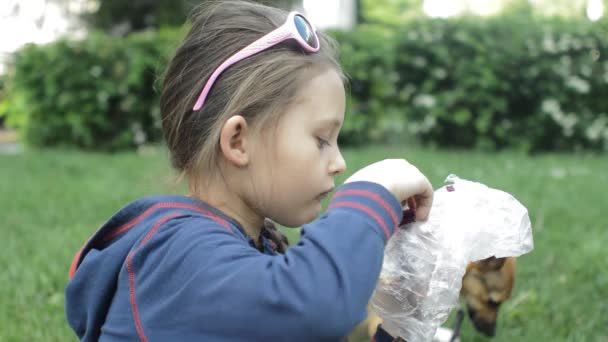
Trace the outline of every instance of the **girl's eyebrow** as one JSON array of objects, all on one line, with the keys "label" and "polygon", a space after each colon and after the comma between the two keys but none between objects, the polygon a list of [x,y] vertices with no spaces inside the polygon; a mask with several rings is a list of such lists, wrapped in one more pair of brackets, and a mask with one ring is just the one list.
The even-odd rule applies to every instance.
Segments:
[{"label": "girl's eyebrow", "polygon": [[338,119],[333,118],[331,119],[323,119],[319,120],[319,124],[325,126],[338,127],[339,127],[342,125],[342,121]]}]

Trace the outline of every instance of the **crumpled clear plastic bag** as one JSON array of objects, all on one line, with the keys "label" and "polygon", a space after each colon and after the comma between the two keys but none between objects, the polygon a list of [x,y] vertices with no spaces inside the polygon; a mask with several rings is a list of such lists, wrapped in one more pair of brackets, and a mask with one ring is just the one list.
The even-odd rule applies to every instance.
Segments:
[{"label": "crumpled clear plastic bag", "polygon": [[437,329],[448,317],[450,310],[457,305],[463,276],[469,262],[494,257],[519,256],[533,250],[533,240],[530,220],[526,208],[508,193],[450,175],[445,181],[446,185],[435,191],[431,212],[427,221],[413,223],[403,227],[390,239],[385,249],[384,262],[379,281],[372,298],[372,307],[383,320],[383,326],[410,342],[431,341]]}]

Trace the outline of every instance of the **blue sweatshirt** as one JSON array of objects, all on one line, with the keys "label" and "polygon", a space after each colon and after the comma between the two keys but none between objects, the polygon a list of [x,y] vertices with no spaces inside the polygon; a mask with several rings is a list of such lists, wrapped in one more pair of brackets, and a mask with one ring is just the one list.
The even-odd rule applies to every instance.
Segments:
[{"label": "blue sweatshirt", "polygon": [[366,306],[376,285],[382,264],[384,246],[402,218],[400,202],[384,188],[371,182],[354,182],[339,187],[330,202],[328,210],[319,218],[303,227],[300,241],[282,254],[276,253],[270,240],[263,239],[264,251],[258,250],[237,222],[211,206],[185,196],[153,196],[140,199],[124,207],[100,228],[74,257],[66,290],[66,313],[69,324],[82,341],[338,341],[349,333],[366,315]]}]

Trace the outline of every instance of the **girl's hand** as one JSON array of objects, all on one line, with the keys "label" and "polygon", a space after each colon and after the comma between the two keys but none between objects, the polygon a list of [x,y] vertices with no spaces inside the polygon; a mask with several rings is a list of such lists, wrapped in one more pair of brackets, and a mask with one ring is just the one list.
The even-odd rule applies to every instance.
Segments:
[{"label": "girl's hand", "polygon": [[396,196],[399,201],[404,205],[409,197],[414,197],[416,204],[416,220],[425,220],[428,216],[431,207],[433,196],[433,190],[431,184],[425,176],[413,165],[403,159],[387,159],[369,165],[356,172],[347,179],[345,183],[360,181],[367,181],[376,183],[384,187]]}]

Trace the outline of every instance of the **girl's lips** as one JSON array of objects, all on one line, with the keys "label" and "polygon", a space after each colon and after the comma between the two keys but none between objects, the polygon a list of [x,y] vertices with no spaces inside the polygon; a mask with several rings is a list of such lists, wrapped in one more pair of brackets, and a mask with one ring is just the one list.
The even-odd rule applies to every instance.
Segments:
[{"label": "girl's lips", "polygon": [[334,189],[331,189],[327,191],[322,193],[318,196],[317,197],[318,200],[322,200],[326,198],[333,190]]}]

